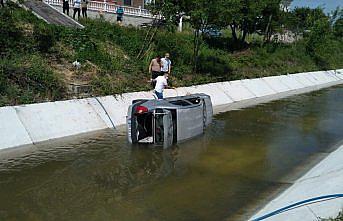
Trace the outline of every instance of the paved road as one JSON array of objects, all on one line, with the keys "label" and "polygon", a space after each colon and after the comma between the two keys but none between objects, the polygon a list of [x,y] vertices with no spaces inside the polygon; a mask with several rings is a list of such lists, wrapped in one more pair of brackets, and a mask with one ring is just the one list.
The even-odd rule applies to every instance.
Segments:
[{"label": "paved road", "polygon": [[83,26],[71,18],[62,14],[55,9],[51,7],[42,1],[28,0],[22,4],[44,19],[49,23],[51,24],[62,25],[67,27],[76,28],[83,28]]}]

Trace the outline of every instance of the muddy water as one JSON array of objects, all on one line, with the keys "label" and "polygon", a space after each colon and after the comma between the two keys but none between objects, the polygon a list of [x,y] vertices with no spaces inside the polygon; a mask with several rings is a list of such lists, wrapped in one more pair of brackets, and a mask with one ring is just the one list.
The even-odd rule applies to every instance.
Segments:
[{"label": "muddy water", "polygon": [[165,150],[157,148],[131,146],[127,145],[125,134],[106,131],[82,138],[42,144],[30,147],[16,154],[0,153],[0,220],[140,220],[237,220],[240,214],[246,214],[248,208],[262,198],[268,197],[273,189],[289,185],[288,174],[315,156],[329,153],[333,145],[343,139],[343,86],[328,89],[308,94],[291,97],[286,99],[241,110],[224,113],[216,116],[212,126],[207,130],[205,135]]}]

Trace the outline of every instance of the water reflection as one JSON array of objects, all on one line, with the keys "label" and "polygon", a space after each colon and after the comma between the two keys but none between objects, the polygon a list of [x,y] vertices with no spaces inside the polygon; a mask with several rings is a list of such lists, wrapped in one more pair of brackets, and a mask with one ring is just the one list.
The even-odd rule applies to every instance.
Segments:
[{"label": "water reflection", "polygon": [[0,159],[0,220],[221,220],[225,219],[236,220],[238,214],[244,214],[247,207],[272,189],[280,186],[282,178],[307,159],[315,154],[325,151],[331,146],[342,139],[343,119],[343,87],[337,87],[305,95],[302,95],[238,111],[233,111],[216,116],[213,125],[207,129],[205,135],[165,150],[151,147],[129,146],[123,133],[113,135],[113,131],[105,131],[90,137],[61,142],[47,143],[31,147],[19,156],[4,157]]}]

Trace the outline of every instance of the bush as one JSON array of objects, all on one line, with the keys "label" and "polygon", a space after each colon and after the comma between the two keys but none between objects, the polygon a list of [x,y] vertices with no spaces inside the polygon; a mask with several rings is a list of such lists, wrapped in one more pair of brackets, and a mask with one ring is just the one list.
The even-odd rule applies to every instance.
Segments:
[{"label": "bush", "polygon": [[123,48],[130,56],[136,56],[139,52],[144,41],[145,32],[132,27],[121,27],[117,25],[112,24],[101,19],[97,19],[93,20],[88,20],[84,22],[86,28],[84,31],[88,36],[92,36],[96,39],[101,40],[111,41],[116,44]]},{"label": "bush", "polygon": [[337,37],[342,39],[343,37],[343,18],[341,18],[337,20],[334,25],[333,30],[334,28],[334,33]]},{"label": "bush", "polygon": [[162,32],[157,34],[156,38],[155,55],[153,56],[159,55],[164,56],[165,53],[169,52],[172,60],[173,60],[173,64],[174,66],[181,65],[190,65],[192,61],[193,49],[192,51],[193,43],[192,35],[180,33],[174,33]]},{"label": "bush", "polygon": [[203,49],[200,53],[199,59],[198,72],[204,74],[210,74],[211,76],[220,77],[227,79],[226,75],[230,74],[232,71],[229,58],[226,54],[219,50]]},{"label": "bush", "polygon": [[7,57],[0,62],[0,101],[4,103],[0,105],[12,104],[10,105],[38,102],[48,100],[61,100],[65,95],[65,88],[64,83],[53,71],[49,69],[40,56],[34,55],[30,57],[25,57],[25,59],[19,59]]},{"label": "bush", "polygon": [[0,31],[1,35],[0,40],[0,53],[3,53],[9,50],[13,50],[14,52],[18,47],[19,45],[18,42],[22,41],[23,35],[20,29],[16,27],[15,22],[12,17],[11,14],[10,9],[6,8],[5,8],[1,10],[0,11]]},{"label": "bush", "polygon": [[314,25],[310,31],[309,37],[307,39],[307,43],[306,48],[308,53],[313,57],[315,61],[318,66],[324,69],[328,69],[329,67],[329,63],[325,60],[325,56],[322,56],[322,54],[318,52],[321,51],[323,47],[326,47],[325,44],[327,41],[327,39],[331,32],[330,28],[330,24],[327,18],[323,18],[318,20],[314,23]]},{"label": "bush", "polygon": [[38,50],[41,52],[45,53],[47,52],[55,45],[56,41],[56,35],[54,30],[54,26],[40,23],[34,26],[33,35],[34,33],[34,38],[37,43]]}]

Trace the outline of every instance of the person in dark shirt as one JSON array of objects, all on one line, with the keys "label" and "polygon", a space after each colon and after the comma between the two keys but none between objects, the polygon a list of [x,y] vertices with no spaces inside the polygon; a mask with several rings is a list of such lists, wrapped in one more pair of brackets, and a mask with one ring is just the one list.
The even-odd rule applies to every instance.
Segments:
[{"label": "person in dark shirt", "polygon": [[63,11],[64,15],[66,13],[69,17],[69,0],[63,0]]},{"label": "person in dark shirt", "polygon": [[117,15],[117,22],[120,26],[122,23],[123,18],[124,10],[122,6],[119,6],[116,11]]}]

